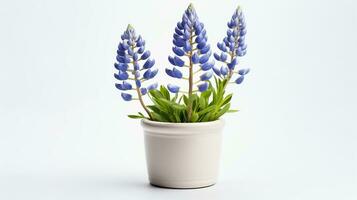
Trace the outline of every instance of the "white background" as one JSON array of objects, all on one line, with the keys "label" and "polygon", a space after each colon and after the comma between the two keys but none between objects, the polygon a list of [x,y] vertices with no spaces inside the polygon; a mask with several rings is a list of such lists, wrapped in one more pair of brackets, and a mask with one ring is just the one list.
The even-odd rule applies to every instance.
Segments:
[{"label": "white background", "polygon": [[226,25],[238,3],[242,5],[247,19],[248,29],[248,53],[241,63],[252,70],[242,86],[232,86],[231,90],[235,92],[233,105],[242,111],[238,113],[224,116],[226,121],[220,178],[218,184],[212,187],[198,190],[174,190],[154,188],[147,183],[142,130],[138,121],[129,119],[124,115],[138,111],[139,105],[122,101],[119,92],[114,88],[113,65],[119,40],[128,23],[133,24],[138,33],[142,34],[160,69],[159,80],[162,84],[168,83],[163,70],[168,65],[167,56],[171,53],[173,29],[188,5],[188,1],[99,1],[0,0],[0,200],[103,199],[183,199],[188,200],[207,199],[272,199],[276,200],[301,199],[305,200],[328,199],[350,200],[357,199],[357,115],[357,80],[357,21],[356,2],[352,0],[291,0],[193,1],[201,21],[205,23],[211,45],[222,39],[226,31]]}]

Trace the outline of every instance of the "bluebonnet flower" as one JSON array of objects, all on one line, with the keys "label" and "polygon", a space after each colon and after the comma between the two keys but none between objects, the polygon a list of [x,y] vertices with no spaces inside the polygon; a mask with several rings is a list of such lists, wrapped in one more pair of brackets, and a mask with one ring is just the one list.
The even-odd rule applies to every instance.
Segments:
[{"label": "bluebonnet flower", "polygon": [[240,84],[243,82],[244,78],[243,74],[242,76],[241,76],[235,80],[235,83]]},{"label": "bluebonnet flower", "polygon": [[238,71],[238,74],[243,76],[249,73],[250,69],[242,69]]},{"label": "bluebonnet flower", "polygon": [[221,75],[226,76],[228,74],[228,70],[229,70],[227,66],[222,66],[220,70]]},{"label": "bluebonnet flower", "polygon": [[180,78],[178,79],[182,78],[183,75],[182,75],[181,71],[174,67],[173,68],[172,70],[171,70],[167,68],[165,70],[166,73],[170,76],[174,78]]},{"label": "bluebonnet flower", "polygon": [[118,74],[114,74],[114,77],[119,80],[127,80],[129,76],[129,75],[126,71],[122,71],[120,70],[119,69]]},{"label": "bluebonnet flower", "polygon": [[122,92],[121,94],[122,98],[126,101],[131,101],[132,99],[132,95],[127,93]]},{"label": "bluebonnet flower", "polygon": [[156,83],[149,85],[147,88],[147,90],[153,90],[157,88],[158,87],[158,83]]},{"label": "bluebonnet flower", "polygon": [[238,72],[234,71],[236,66],[238,65],[238,57],[241,57],[245,55],[247,51],[247,46],[245,42],[245,36],[247,32],[245,18],[243,12],[239,6],[235,11],[231,19],[227,24],[228,28],[226,35],[222,42],[217,43],[217,47],[222,52],[218,53],[214,53],[214,58],[218,61],[225,63],[226,66],[222,66],[220,69],[217,67],[213,67],[213,70],[217,76],[222,76],[230,80],[234,73],[241,75],[236,79],[235,83],[240,84],[244,80],[244,76],[249,72],[249,69],[240,69]]},{"label": "bluebonnet flower", "polygon": [[[185,11],[180,22],[177,23],[173,37],[173,46],[172,50],[174,54],[173,56],[169,56],[168,59],[171,64],[176,67],[171,68],[167,68],[165,71],[168,75],[174,78],[182,79],[188,80],[189,85],[189,89],[188,94],[191,95],[194,93],[193,87],[195,83],[198,88],[198,91],[202,92],[206,90],[209,86],[204,82],[209,80],[212,76],[211,70],[215,63],[213,59],[210,59],[211,55],[211,48],[207,41],[207,36],[204,24],[200,22],[196,12],[192,4],[191,3]],[[179,92],[180,87],[170,84],[168,86],[169,91],[175,93]],[[206,71],[200,76],[200,81],[196,82],[193,83],[194,75],[201,71]],[[187,67],[189,70],[188,77],[184,77],[181,71],[183,67]],[[193,68],[196,63],[201,68],[194,73]],[[199,84],[201,80],[204,83]]]},{"label": "bluebonnet flower", "polygon": [[214,74],[210,71],[208,72],[207,72],[201,75],[200,78],[201,81],[206,81],[210,79],[212,76]]},{"label": "bluebonnet flower", "polygon": [[198,89],[201,93],[202,92],[208,89],[208,84],[209,83],[205,82],[198,85]]},{"label": "bluebonnet flower", "polygon": [[155,77],[158,72],[158,69],[153,69],[155,70],[149,69],[148,70],[147,69],[143,75],[144,79],[148,80],[153,78],[154,77]]},{"label": "bluebonnet flower", "polygon": [[[115,84],[116,88],[122,91],[136,91],[137,98],[134,98],[132,94],[125,92],[121,92],[121,97],[126,101],[130,101],[136,99],[141,99],[143,95],[147,94],[148,90],[157,89],[157,83],[152,84],[147,87],[142,87],[142,82],[149,80],[155,77],[158,72],[158,69],[153,67],[155,63],[155,60],[150,58],[151,54],[149,50],[145,50],[145,42],[141,36],[136,34],[134,28],[129,24],[126,30],[121,37],[122,41],[118,44],[117,56],[116,58],[117,62],[113,65],[119,72],[114,74],[114,77],[122,82]],[[143,70],[143,74],[139,73]],[[134,84],[130,83],[131,80]],[[133,85],[136,87],[134,89]],[[146,107],[143,105],[144,109]]]},{"label": "bluebonnet flower", "polygon": [[132,89],[132,85],[129,83],[125,81],[123,81],[122,84],[115,84],[116,88],[118,88],[120,90],[131,90]]},{"label": "bluebonnet flower", "polygon": [[142,95],[148,94],[147,93],[148,89],[146,88],[140,88],[140,91]]},{"label": "bluebonnet flower", "polygon": [[178,93],[180,88],[179,86],[172,84],[168,84],[167,87],[170,92],[174,93]]}]

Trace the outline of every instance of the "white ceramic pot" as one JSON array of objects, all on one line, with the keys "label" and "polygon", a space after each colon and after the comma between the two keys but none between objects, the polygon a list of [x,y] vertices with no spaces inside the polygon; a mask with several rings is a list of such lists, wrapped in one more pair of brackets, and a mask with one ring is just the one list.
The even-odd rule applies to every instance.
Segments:
[{"label": "white ceramic pot", "polygon": [[145,136],[145,144],[147,165],[150,184],[158,186],[172,188],[199,188],[213,185],[216,183],[218,175],[221,147],[222,131],[224,123],[223,120],[219,120],[211,122],[195,123],[171,123],[157,122],[143,119],[141,123],[143,127]]}]

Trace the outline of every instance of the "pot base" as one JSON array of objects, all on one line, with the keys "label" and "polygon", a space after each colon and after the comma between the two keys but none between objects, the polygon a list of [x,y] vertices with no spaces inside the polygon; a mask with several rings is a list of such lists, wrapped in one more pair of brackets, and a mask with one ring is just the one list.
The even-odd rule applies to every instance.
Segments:
[{"label": "pot base", "polygon": [[154,180],[150,179],[150,184],[153,186],[162,188],[173,189],[197,189],[204,188],[212,186],[216,184],[216,180],[212,180],[194,181],[170,181]]}]

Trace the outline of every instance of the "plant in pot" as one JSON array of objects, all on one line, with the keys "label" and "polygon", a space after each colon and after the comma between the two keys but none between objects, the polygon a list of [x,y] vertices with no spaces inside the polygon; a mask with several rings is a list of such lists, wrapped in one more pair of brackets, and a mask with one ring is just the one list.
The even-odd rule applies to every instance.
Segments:
[{"label": "plant in pot", "polygon": [[[141,36],[136,34],[134,28],[130,25],[121,37],[122,40],[118,46],[115,68],[119,71],[113,76],[121,82],[115,84],[116,88],[122,91],[121,96],[126,101],[138,101],[146,114],[140,113],[128,116],[132,118],[140,118],[144,131],[145,145],[147,165],[150,183],[157,186],[173,188],[196,188],[209,186],[215,184],[217,180],[221,145],[222,131],[224,123],[220,117],[226,113],[238,111],[229,108],[232,94],[226,94],[226,88],[230,83],[241,84],[249,70],[241,68],[238,64],[238,59],[246,54],[247,45],[245,44],[246,26],[244,16],[240,7],[235,10],[228,24],[228,29],[222,42],[217,43],[218,51],[212,55],[211,47],[208,43],[207,34],[204,25],[199,19],[194,8],[191,3],[182,16],[182,20],[178,22],[173,35],[173,55],[168,57],[168,61],[173,66],[165,69],[166,75],[183,81],[181,87],[173,84],[158,87],[158,83],[152,81],[158,72],[158,68],[154,68],[155,60],[150,57],[150,51],[145,50],[145,42]],[[151,103],[145,104],[144,97],[148,97]]]}]

